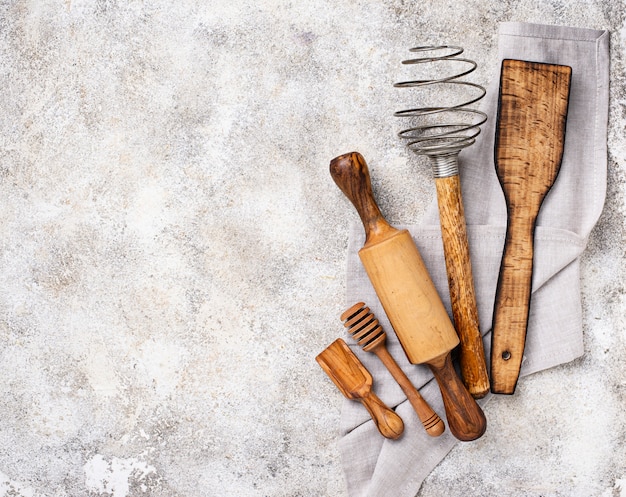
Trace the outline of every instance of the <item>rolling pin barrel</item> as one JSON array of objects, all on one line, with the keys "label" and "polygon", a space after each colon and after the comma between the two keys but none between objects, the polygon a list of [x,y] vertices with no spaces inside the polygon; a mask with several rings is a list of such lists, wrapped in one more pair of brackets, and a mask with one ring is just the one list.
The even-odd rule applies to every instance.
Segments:
[{"label": "rolling pin barrel", "polygon": [[421,364],[429,361],[454,348],[460,343],[451,321],[409,232],[405,230],[401,230],[377,244],[363,247],[359,252],[359,256],[374,287],[384,309],[410,362],[414,364]]}]

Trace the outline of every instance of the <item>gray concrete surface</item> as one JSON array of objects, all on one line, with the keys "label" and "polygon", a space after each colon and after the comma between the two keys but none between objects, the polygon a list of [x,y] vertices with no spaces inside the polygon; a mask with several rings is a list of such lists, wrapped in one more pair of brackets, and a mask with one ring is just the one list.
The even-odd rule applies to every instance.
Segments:
[{"label": "gray concrete surface", "polygon": [[0,220],[2,260],[0,275],[0,497],[114,496],[205,497],[214,496],[347,496],[336,445],[342,399],[313,358],[341,332],[336,313],[343,308],[347,222],[353,220],[326,170],[331,157],[355,149],[380,166],[374,181],[382,208],[392,222],[417,223],[433,195],[428,171],[420,169],[395,136],[396,96],[391,85],[408,46],[436,42],[459,43],[479,65],[474,81],[485,83],[495,74],[496,29],[500,21],[540,22],[612,30],[609,186],[606,208],[585,255],[582,275],[586,355],[581,360],[525,379],[515,396],[492,401],[486,408],[490,431],[476,443],[457,446],[423,484],[418,496],[626,496],[625,344],[624,199],[626,164],[624,69],[626,42],[626,5],[620,1],[592,0],[424,1],[380,0],[295,2],[286,0],[182,2],[46,0],[0,2]]}]

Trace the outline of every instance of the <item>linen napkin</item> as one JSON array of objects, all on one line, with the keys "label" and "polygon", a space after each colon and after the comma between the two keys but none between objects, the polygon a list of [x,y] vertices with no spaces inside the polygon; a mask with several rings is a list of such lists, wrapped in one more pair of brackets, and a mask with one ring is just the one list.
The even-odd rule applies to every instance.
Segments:
[{"label": "linen napkin", "polygon": [[[579,258],[602,211],[606,191],[609,60],[609,35],[608,31],[523,23],[502,23],[499,30],[498,55],[500,59],[509,58],[572,66],[572,76],[563,159],[559,175],[544,202],[537,222],[531,304],[525,353],[521,371],[522,376],[570,361],[583,354],[581,305],[579,279]],[[457,442],[448,430],[439,438],[427,436],[414,411],[397,384],[379,360],[347,339],[354,351],[373,375],[375,393],[402,417],[406,427],[402,437],[395,441],[385,439],[379,434],[365,409],[358,403],[345,401],[342,409],[340,451],[349,494],[354,497],[412,497],[417,493],[424,479]],[[500,75],[498,71],[489,87],[480,107],[489,117],[477,142],[460,153],[460,174],[480,324],[488,358],[490,353],[490,330],[497,282],[505,236],[506,210],[503,194],[495,173],[494,142]],[[357,255],[364,242],[363,226],[355,224],[351,227],[347,261],[347,306],[360,301],[366,302],[387,331],[389,350],[423,396],[445,421],[445,413],[437,384],[426,366],[410,364],[403,353]],[[449,313],[450,305],[437,206],[435,200],[419,226],[401,226],[409,229]],[[369,165],[374,176],[379,165],[374,163]],[[483,404],[493,395],[489,395],[478,403]]]}]

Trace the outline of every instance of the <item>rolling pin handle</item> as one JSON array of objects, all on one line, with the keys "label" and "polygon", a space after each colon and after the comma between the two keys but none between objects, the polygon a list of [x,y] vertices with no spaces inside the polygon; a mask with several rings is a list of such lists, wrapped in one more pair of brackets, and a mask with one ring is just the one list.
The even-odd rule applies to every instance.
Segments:
[{"label": "rolling pin handle", "polygon": [[374,198],[369,171],[365,160],[359,152],[351,152],[334,158],[330,163],[330,174],[337,185],[355,207],[362,221],[365,231],[367,245],[385,237],[397,230],[389,225],[383,216]]},{"label": "rolling pin handle", "polygon": [[453,435],[461,441],[472,441],[482,436],[486,429],[486,419],[482,410],[465,387],[456,373],[449,353],[427,363],[434,375],[439,385],[441,392],[449,428]]}]

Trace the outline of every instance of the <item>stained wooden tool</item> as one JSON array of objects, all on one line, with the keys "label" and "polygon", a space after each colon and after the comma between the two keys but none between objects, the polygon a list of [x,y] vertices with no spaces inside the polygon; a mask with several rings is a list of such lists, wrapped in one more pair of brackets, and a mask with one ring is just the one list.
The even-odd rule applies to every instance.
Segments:
[{"label": "stained wooden tool", "polygon": [[375,316],[363,302],[359,302],[348,309],[341,315],[341,319],[351,335],[366,352],[373,352],[382,361],[399,385],[416,412],[426,431],[431,436],[440,436],[445,430],[445,425],[439,416],[423,398],[390,354],[386,346],[386,333]]},{"label": "stained wooden tool", "polygon": [[371,375],[342,339],[337,339],[315,358],[316,360],[346,398],[353,400],[359,400],[369,412],[380,433],[386,438],[397,439],[402,434],[404,427],[402,420],[396,413],[385,405],[375,394],[372,390],[373,379]]},{"label": "stained wooden tool", "polygon": [[459,358],[461,374],[464,383],[474,398],[483,398],[488,392],[490,387],[483,343],[479,327],[479,322],[464,212],[459,174],[435,178],[444,253],[455,329],[460,339]]},{"label": "stained wooden tool", "polygon": [[558,175],[562,159],[571,75],[571,68],[566,66],[505,59],[502,65],[498,119],[496,127],[495,157],[497,174],[504,192],[507,208],[507,228],[494,308],[491,361],[491,388],[494,393],[513,394],[518,380],[525,344],[531,294],[535,224],[543,201]]},{"label": "stained wooden tool", "polygon": [[487,427],[483,412],[467,390],[453,368],[449,352],[459,344],[459,339],[420,255],[408,231],[395,229],[385,220],[376,203],[372,191],[368,168],[362,156],[354,152],[334,158],[330,164],[330,172],[335,182],[357,209],[365,228],[366,240],[359,253],[360,258],[379,299],[410,362],[414,364],[426,363],[433,372],[441,391],[450,431],[461,440],[473,440],[481,436]]}]

